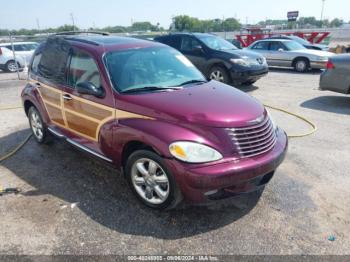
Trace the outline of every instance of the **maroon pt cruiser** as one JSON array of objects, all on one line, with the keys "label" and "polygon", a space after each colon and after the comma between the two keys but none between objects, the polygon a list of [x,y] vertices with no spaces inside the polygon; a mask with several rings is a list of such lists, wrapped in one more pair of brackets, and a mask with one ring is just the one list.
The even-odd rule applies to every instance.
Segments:
[{"label": "maroon pt cruiser", "polygon": [[65,140],[80,149],[115,166],[122,171],[135,195],[146,205],[158,209],[173,208],[184,199],[194,203],[220,199],[256,190],[268,183],[277,168],[283,160],[287,149],[287,137],[283,130],[275,126],[263,105],[250,96],[232,87],[216,81],[207,81],[188,59],[174,49],[159,43],[130,38],[114,37],[102,35],[89,35],[67,34],[51,36],[35,52],[30,66],[29,80],[22,93],[23,105],[35,138],[40,143],[47,143],[53,135]]}]

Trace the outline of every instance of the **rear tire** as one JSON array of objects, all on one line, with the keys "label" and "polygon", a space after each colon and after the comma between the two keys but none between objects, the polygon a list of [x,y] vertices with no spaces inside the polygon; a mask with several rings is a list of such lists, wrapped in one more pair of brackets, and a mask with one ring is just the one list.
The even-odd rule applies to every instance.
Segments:
[{"label": "rear tire", "polygon": [[298,58],[294,63],[294,67],[295,71],[300,72],[304,72],[308,71],[310,67],[310,63],[308,59],[304,58]]},{"label": "rear tire", "polygon": [[36,141],[40,144],[48,144],[52,141],[52,137],[50,133],[49,133],[45,124],[43,121],[41,116],[38,110],[33,106],[29,108],[28,113],[28,117],[30,126],[34,137]]},{"label": "rear tire", "polygon": [[152,208],[162,210],[175,208],[182,200],[182,195],[177,185],[174,177],[160,156],[151,151],[145,150],[138,150],[130,155],[127,161],[125,169],[125,174],[129,185],[132,191],[139,200],[140,201],[147,206]]},{"label": "rear tire", "polygon": [[230,83],[230,79],[226,69],[222,66],[214,66],[210,69],[209,73],[209,77],[207,77],[211,80],[215,80],[224,83],[228,84]]},{"label": "rear tire", "polygon": [[5,70],[8,72],[15,72],[17,71],[17,67],[18,67],[18,71],[20,68],[20,66],[18,62],[17,61],[17,66],[16,68],[16,62],[13,60],[8,61],[5,65]]}]

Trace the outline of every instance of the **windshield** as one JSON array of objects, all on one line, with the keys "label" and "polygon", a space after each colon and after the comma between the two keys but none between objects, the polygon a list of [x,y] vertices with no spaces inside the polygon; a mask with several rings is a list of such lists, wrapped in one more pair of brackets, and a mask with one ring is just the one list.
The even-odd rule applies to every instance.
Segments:
[{"label": "windshield", "polygon": [[297,36],[291,36],[290,38],[295,41],[302,45],[310,45],[310,43],[304,39]]},{"label": "windshield", "polygon": [[284,44],[288,49],[288,50],[292,51],[296,50],[307,49],[304,46],[295,41],[285,41],[283,42]]},{"label": "windshield", "polygon": [[230,50],[235,49],[233,50],[239,49],[231,43],[224,39],[216,36],[210,36],[204,35],[206,36],[198,36],[198,38],[210,48],[212,49],[219,50]]},{"label": "windshield", "polygon": [[170,87],[179,86],[188,83],[202,82],[206,81],[204,77],[193,65],[186,57],[174,49],[167,47],[152,47],[111,52],[106,54],[105,61],[114,87],[120,92],[137,89],[146,90],[145,87],[153,87],[152,90],[156,90],[154,87],[166,89]]}]

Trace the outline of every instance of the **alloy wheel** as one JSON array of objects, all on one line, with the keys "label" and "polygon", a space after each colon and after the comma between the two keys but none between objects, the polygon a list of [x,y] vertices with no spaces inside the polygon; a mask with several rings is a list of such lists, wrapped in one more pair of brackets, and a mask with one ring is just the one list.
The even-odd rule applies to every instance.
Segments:
[{"label": "alloy wheel", "polygon": [[154,204],[158,205],[164,203],[167,199],[169,195],[170,190],[170,186],[168,177],[166,173],[158,163],[150,159],[146,158],[138,159],[132,166],[131,171],[131,180],[134,187],[139,196],[150,204]]},{"label": "alloy wheel", "polygon": [[306,65],[305,61],[300,60],[302,61],[297,61],[296,66],[297,71],[302,72],[306,70]]},{"label": "alloy wheel", "polygon": [[212,71],[210,75],[210,79],[213,80],[219,81],[220,82],[224,82],[224,77],[223,73],[219,70],[214,70],[216,71]]},{"label": "alloy wheel", "polygon": [[37,111],[35,110],[34,109],[31,113],[30,118],[30,122],[32,130],[33,133],[38,140],[42,140],[43,138],[44,133],[44,129],[43,124],[39,115]]},{"label": "alloy wheel", "polygon": [[7,66],[8,71],[12,72],[16,72],[17,70],[17,66],[15,62],[9,62]]}]

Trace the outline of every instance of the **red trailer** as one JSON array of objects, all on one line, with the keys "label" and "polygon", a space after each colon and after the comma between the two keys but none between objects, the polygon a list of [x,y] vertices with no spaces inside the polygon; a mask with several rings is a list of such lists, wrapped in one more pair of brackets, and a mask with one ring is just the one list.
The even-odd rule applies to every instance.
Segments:
[{"label": "red trailer", "polygon": [[256,41],[274,36],[283,35],[295,35],[300,37],[303,38],[311,43],[315,43],[318,44],[322,42],[323,40],[329,36],[330,32],[319,31],[307,32],[303,32],[299,31],[295,32],[271,32],[271,30],[270,29],[262,28],[254,27],[256,28],[247,28],[248,33],[244,34],[236,35],[237,40],[241,43],[242,47],[246,47]]}]

